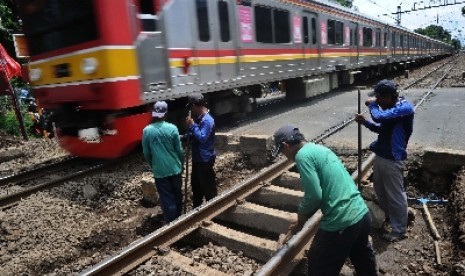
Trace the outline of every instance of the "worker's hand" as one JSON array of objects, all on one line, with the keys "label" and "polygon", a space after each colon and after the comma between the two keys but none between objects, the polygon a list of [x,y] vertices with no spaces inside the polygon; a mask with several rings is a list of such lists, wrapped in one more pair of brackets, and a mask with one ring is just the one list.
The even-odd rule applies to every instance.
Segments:
[{"label": "worker's hand", "polygon": [[189,128],[194,124],[194,120],[189,116],[187,116],[186,119],[186,123]]},{"label": "worker's hand", "polygon": [[355,121],[361,124],[364,124],[366,121],[365,117],[361,114],[356,114],[355,119]]},{"label": "worker's hand", "polygon": [[366,100],[365,103],[366,106],[369,106],[371,103],[376,102],[376,98],[370,98]]}]

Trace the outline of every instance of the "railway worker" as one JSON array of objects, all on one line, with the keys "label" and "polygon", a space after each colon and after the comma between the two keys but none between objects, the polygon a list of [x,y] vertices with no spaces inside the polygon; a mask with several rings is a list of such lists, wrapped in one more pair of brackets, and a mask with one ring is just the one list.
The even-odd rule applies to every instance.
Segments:
[{"label": "railway worker", "polygon": [[380,206],[386,214],[386,220],[390,222],[392,231],[385,233],[381,236],[386,240],[393,242],[406,238],[408,219],[408,211],[407,198],[403,183],[403,179],[404,161],[407,156],[407,144],[413,130],[414,110],[414,106],[403,97],[399,97],[396,85],[392,80],[382,80],[374,87],[374,91],[369,94],[376,98],[369,98],[365,103],[368,107],[373,121],[367,120],[362,114],[357,114],[355,120],[372,131],[378,133],[378,139],[370,144],[370,150],[376,154],[373,167],[373,178],[374,188],[377,195]]},{"label": "railway worker", "polygon": [[195,93],[188,97],[188,108],[190,108],[192,117],[188,116],[186,122],[192,142],[192,167],[191,184],[193,196],[193,208],[200,206],[203,202],[203,198],[207,201],[213,198],[217,195],[217,191],[214,167],[216,157],[216,153],[214,148],[215,134],[215,123],[213,118],[210,114],[203,95],[199,93]]},{"label": "railway worker", "polygon": [[308,219],[320,208],[323,216],[318,230],[307,254],[308,260],[308,275],[338,275],[347,257],[349,257],[356,270],[357,275],[377,275],[376,260],[369,236],[371,229],[371,217],[368,209],[354,182],[342,163],[334,152],[324,146],[306,142],[303,134],[295,126],[285,125],[278,129],[273,135],[275,146],[273,154],[283,153],[288,160],[295,161],[301,179],[301,183],[304,193],[298,209],[298,219],[290,225],[288,235],[297,233]]},{"label": "railway worker", "polygon": [[152,123],[144,128],[142,139],[143,153],[146,160],[151,166],[160,200],[165,222],[171,222],[181,215],[182,211],[182,178],[181,174],[183,169],[183,152],[179,134],[178,128],[174,125],[165,121],[165,116],[168,110],[167,102],[159,101],[154,104],[152,112]]}]

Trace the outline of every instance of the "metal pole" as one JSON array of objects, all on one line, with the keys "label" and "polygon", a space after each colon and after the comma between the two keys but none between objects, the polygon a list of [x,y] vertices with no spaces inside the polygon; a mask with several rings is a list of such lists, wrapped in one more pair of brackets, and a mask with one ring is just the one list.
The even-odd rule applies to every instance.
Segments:
[{"label": "metal pole", "polygon": [[[185,167],[185,175],[184,192],[183,211],[184,215],[187,211],[187,197],[188,191],[189,171],[189,163],[190,143],[190,134],[188,131],[186,139],[186,148]],[[191,117],[191,112],[190,110],[188,116]]]},{"label": "metal pole", "polygon": [[[360,172],[361,172],[362,162],[362,128],[361,124],[357,124],[358,126],[358,167],[357,184],[359,187],[361,184],[361,179],[362,175]],[[358,114],[361,114],[361,93],[360,88],[362,87],[357,87],[358,93]]]}]

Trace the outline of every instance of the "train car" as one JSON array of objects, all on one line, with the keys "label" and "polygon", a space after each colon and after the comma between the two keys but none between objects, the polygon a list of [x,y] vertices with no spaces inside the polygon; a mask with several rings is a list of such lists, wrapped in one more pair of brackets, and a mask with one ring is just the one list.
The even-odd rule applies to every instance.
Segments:
[{"label": "train car", "polygon": [[[39,105],[54,112],[54,120],[60,145],[74,155],[86,157],[113,158],[127,154],[139,144],[143,127],[150,122],[150,106],[157,100],[170,100],[170,107],[184,106],[187,94],[200,91],[206,95],[211,111],[217,116],[243,116],[252,109],[253,99],[259,97],[269,84],[279,82],[286,88],[286,98],[306,98],[326,92],[341,85],[353,83],[355,77],[366,78],[378,75],[406,62],[441,57],[452,53],[451,47],[441,42],[417,35],[403,28],[384,23],[346,8],[324,1],[294,0],[48,0],[17,0],[31,56],[30,77]],[[421,45],[423,53],[419,54],[417,45]],[[169,112],[180,118],[181,113]]]}]

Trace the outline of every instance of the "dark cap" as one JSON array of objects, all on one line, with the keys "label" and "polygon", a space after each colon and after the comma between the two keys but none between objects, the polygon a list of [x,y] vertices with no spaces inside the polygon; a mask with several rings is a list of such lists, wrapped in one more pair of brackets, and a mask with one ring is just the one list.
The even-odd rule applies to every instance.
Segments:
[{"label": "dark cap", "polygon": [[193,93],[195,94],[191,94],[188,96],[188,100],[187,107],[189,107],[193,105],[193,104],[201,106],[205,106],[206,104],[206,102],[204,96],[200,93]]},{"label": "dark cap", "polygon": [[398,94],[397,89],[397,85],[394,81],[390,80],[384,79],[374,86],[374,90],[367,95],[371,96],[383,96],[381,97],[397,96]]},{"label": "dark cap", "polygon": [[283,141],[284,142],[288,144],[293,145],[305,140],[304,135],[300,132],[298,128],[290,125],[286,125],[281,127],[277,130],[276,131],[273,136],[274,142],[274,148],[272,151],[272,155],[273,157],[277,156],[281,149]]},{"label": "dark cap", "polygon": [[152,117],[161,118],[163,118],[167,112],[168,110],[168,106],[166,102],[164,101],[158,101],[154,104],[152,112]]}]

